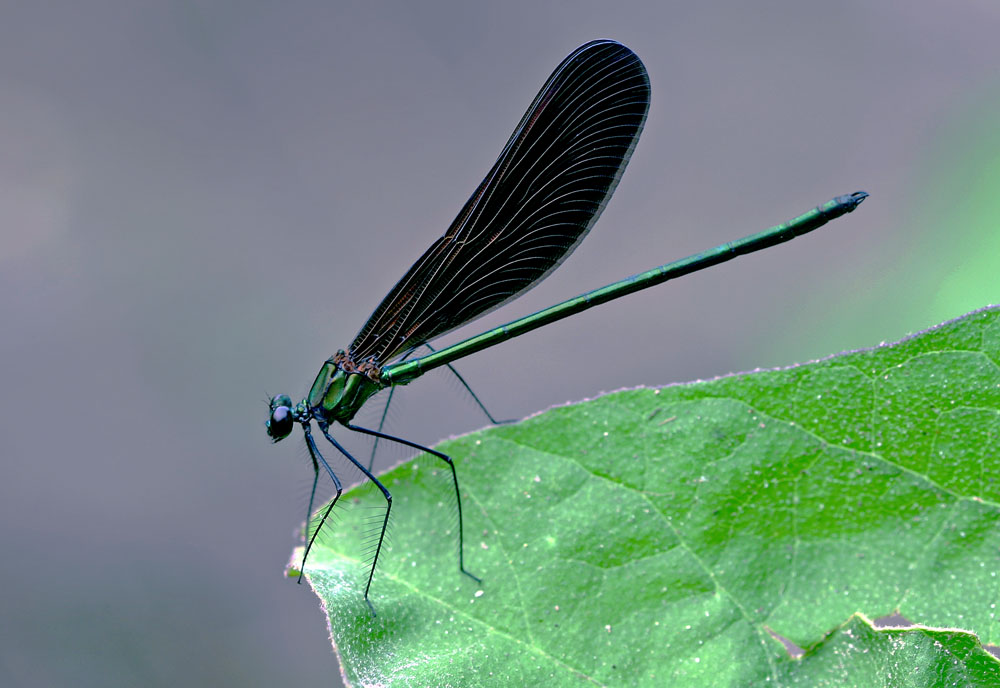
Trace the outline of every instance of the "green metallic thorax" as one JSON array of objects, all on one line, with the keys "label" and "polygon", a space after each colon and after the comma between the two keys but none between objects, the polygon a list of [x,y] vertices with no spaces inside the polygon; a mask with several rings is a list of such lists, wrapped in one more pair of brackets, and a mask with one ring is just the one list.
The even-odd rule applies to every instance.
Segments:
[{"label": "green metallic thorax", "polygon": [[344,356],[342,351],[338,355],[327,360],[319,371],[306,400],[314,418],[330,423],[336,422],[347,425],[360,408],[375,394],[386,386],[363,372],[347,372],[336,362]]}]

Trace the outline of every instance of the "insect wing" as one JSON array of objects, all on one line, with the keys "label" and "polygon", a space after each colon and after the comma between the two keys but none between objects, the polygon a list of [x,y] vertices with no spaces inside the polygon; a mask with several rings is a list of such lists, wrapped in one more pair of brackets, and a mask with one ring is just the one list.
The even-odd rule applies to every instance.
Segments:
[{"label": "insect wing", "polygon": [[643,64],[630,49],[611,40],[599,40],[580,46],[557,67],[525,114],[495,164],[449,228],[408,271],[371,315],[350,347],[349,355],[355,363],[372,360],[381,365],[506,303],[533,287],[570,254],[593,225],[618,183],[642,129],[649,104],[649,80]]}]

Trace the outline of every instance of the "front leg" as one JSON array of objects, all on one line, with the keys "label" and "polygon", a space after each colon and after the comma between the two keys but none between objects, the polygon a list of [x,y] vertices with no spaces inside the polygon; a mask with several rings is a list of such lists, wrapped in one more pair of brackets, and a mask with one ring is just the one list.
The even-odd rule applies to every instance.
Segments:
[{"label": "front leg", "polygon": [[[301,584],[304,574],[306,559],[317,536],[322,529],[330,513],[342,494],[343,489],[340,481],[337,476],[319,451],[311,434],[311,425],[303,422],[303,426],[307,447],[312,461],[314,472],[314,477],[305,524],[305,538],[307,542],[301,563],[298,583]],[[332,480],[336,489],[336,493],[330,504],[326,509],[311,537],[309,535],[309,528],[318,480],[320,462],[328,473]]]}]

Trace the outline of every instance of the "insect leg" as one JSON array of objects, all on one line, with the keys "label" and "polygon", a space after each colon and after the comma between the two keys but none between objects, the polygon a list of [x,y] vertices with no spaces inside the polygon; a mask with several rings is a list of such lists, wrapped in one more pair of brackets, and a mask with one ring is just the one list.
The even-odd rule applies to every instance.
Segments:
[{"label": "insect leg", "polygon": [[[492,424],[496,425],[505,424],[516,422],[516,419],[496,420],[488,410],[463,377],[452,364],[445,365],[455,376],[470,395]],[[437,351],[429,344],[423,344],[432,352]],[[381,423],[378,431],[382,430]]]},{"label": "insect leg", "polygon": [[[464,564],[464,528],[461,499],[455,466],[452,459],[444,453],[401,438],[350,424],[346,426],[352,430],[380,438],[397,442],[410,447],[436,456],[447,463],[451,471],[457,504],[459,521],[459,562],[461,572],[480,583],[481,579],[467,571]],[[382,487],[369,472],[369,477]]]},{"label": "insect leg", "polygon": [[[322,529],[330,513],[342,494],[343,489],[339,479],[320,452],[312,436],[310,423],[303,423],[307,447],[313,464],[314,472],[314,479],[307,513],[304,537],[307,541],[301,564],[298,583],[301,584],[304,575],[305,563],[312,546],[317,536]],[[319,467],[320,463],[329,474],[336,489],[336,494],[330,504],[325,510],[318,525],[310,538],[309,534],[309,528],[319,474]]]},{"label": "insect leg", "polygon": [[[336,441],[329,433],[329,426],[320,422],[319,427],[325,438],[335,447],[351,462],[364,473],[367,478],[381,490],[387,504],[379,538],[376,548],[364,594],[364,598],[373,616],[377,616],[369,597],[369,592],[375,570],[384,540],[392,503],[392,496],[382,483],[364,466]],[[351,426],[346,426],[352,430],[357,429]]]}]

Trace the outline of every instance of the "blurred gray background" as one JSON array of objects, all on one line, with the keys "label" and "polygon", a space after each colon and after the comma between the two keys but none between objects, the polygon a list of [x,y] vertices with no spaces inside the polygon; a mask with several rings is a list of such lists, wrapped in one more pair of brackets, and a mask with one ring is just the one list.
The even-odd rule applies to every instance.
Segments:
[{"label": "blurred gray background", "polygon": [[[448,339],[453,341],[602,284],[786,220],[837,194],[865,189],[873,195],[859,211],[814,235],[579,315],[461,362],[460,370],[496,415],[510,418],[626,386],[663,384],[800,361],[895,339],[1000,299],[1000,68],[996,2],[558,2],[451,3],[95,1],[0,3],[0,447],[0,683],[6,686],[338,685],[339,673],[315,598],[282,576],[304,509],[310,474],[299,436],[272,447],[264,434],[267,394],[303,395],[323,360],[349,341],[385,292],[450,221],[489,167],[542,82],[565,55],[587,40],[609,36],[632,47],[648,66],[654,94],[646,129],[618,191],[592,234],[562,268],[524,298]],[[390,428],[428,444],[484,425],[480,413],[453,380],[434,374],[402,391]],[[407,457],[399,450],[381,456],[383,467]]]}]

